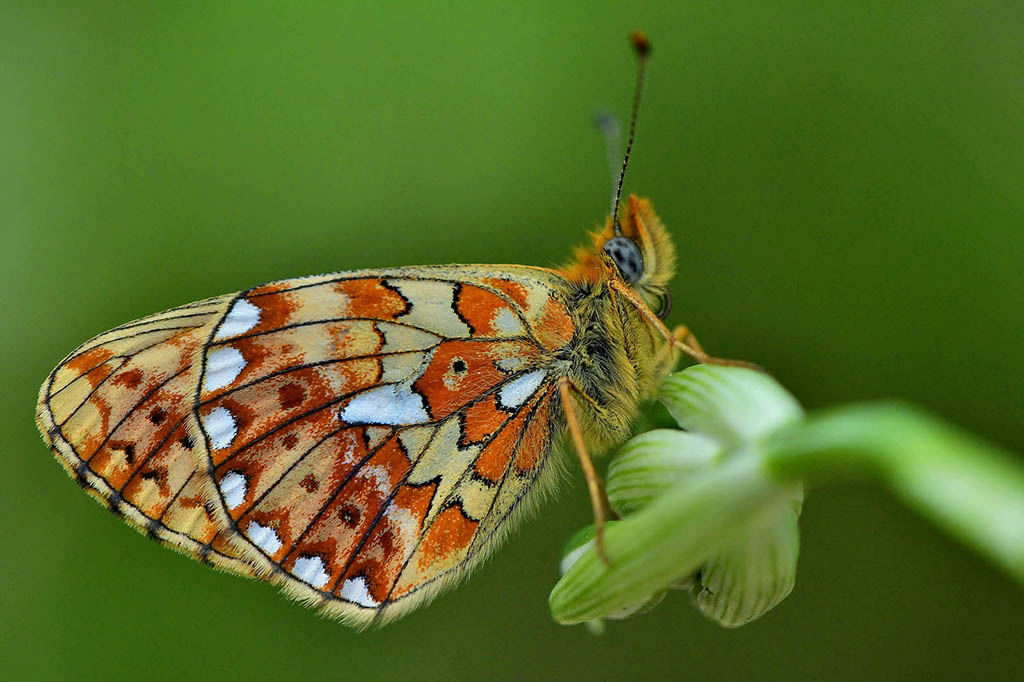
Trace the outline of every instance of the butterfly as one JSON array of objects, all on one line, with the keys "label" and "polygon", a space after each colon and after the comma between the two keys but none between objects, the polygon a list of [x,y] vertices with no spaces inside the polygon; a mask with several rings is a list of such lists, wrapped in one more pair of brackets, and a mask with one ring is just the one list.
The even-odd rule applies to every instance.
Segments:
[{"label": "butterfly", "polygon": [[621,176],[611,215],[568,265],[555,269],[523,266],[453,265],[354,271],[280,281],[182,306],[109,330],[77,348],[54,369],[41,388],[37,410],[38,428],[60,462],[84,489],[139,530],[160,542],[218,568],[279,583],[288,595],[357,626],[386,623],[429,600],[481,562],[557,482],[567,439],[580,456],[599,523],[603,521],[600,486],[586,451],[624,440],[633,416],[674,360],[673,346],[707,359],[691,335],[669,332],[662,322],[676,257],[669,235],[647,200],[629,196],[619,211]]}]

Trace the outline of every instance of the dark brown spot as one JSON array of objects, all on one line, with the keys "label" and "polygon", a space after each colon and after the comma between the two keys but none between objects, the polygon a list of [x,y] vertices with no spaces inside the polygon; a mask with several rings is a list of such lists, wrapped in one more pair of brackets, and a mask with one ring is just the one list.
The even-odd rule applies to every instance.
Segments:
[{"label": "dark brown spot", "polygon": [[184,449],[189,450],[193,448],[195,444],[193,439],[190,435],[186,434],[179,439],[179,443]]},{"label": "dark brown spot", "polygon": [[291,450],[295,448],[299,441],[299,438],[294,433],[290,433],[283,439],[282,444],[286,450]]},{"label": "dark brown spot", "polygon": [[121,373],[111,379],[111,383],[130,389],[134,389],[141,383],[143,375],[141,369],[136,368],[136,369]]},{"label": "dark brown spot", "polygon": [[360,512],[358,508],[352,505],[344,505],[339,511],[339,517],[343,523],[353,528],[359,521],[360,517]]},{"label": "dark brown spot", "polygon": [[384,556],[391,556],[394,549],[394,539],[391,530],[384,530],[379,536],[378,540]]},{"label": "dark brown spot", "polygon": [[452,370],[455,372],[460,374],[465,372],[467,368],[465,363],[460,357],[454,360],[452,366]]},{"label": "dark brown spot", "polygon": [[149,414],[149,419],[153,424],[158,425],[164,421],[167,416],[167,412],[161,408],[157,407]]},{"label": "dark brown spot", "polygon": [[282,386],[279,390],[279,400],[280,404],[283,409],[290,409],[301,405],[305,399],[306,395],[305,389],[299,384],[294,382]]},{"label": "dark brown spot", "polygon": [[300,485],[309,493],[315,492],[319,487],[319,482],[316,476],[312,474],[309,474],[301,480]]},{"label": "dark brown spot", "polygon": [[141,474],[141,478],[144,480],[158,480],[160,477],[160,473],[156,471],[146,471]]},{"label": "dark brown spot", "polygon": [[123,452],[125,459],[128,464],[133,464],[135,451],[134,444],[132,443],[119,441],[115,442],[111,442],[109,446],[111,451],[119,451]]}]

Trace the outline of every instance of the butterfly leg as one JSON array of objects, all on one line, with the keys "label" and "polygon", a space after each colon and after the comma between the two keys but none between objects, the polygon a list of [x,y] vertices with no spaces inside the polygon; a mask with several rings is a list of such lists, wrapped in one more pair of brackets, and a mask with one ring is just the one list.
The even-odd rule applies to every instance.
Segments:
[{"label": "butterfly leg", "polygon": [[700,352],[704,352],[699,342],[696,337],[686,325],[678,325],[671,331],[674,338],[690,346]]},{"label": "butterfly leg", "polygon": [[595,549],[602,562],[607,565],[611,563],[604,551],[603,534],[606,517],[604,492],[600,481],[584,443],[581,429],[571,400],[570,389],[575,389],[588,400],[593,400],[572,383],[568,378],[562,377],[559,381],[558,386],[568,425],[575,449],[580,461],[590,495],[594,517],[595,527]]},{"label": "butterfly leg", "polygon": [[[656,356],[654,364],[662,377],[667,376],[671,371],[675,365],[677,359],[675,352],[679,350],[676,344],[670,343],[660,348]],[[672,335],[675,339],[684,343],[699,351],[704,352],[696,338],[686,325],[680,325],[672,329]]]},{"label": "butterfly leg", "polygon": [[616,277],[608,281],[610,289],[615,293],[622,296],[641,313],[647,323],[656,329],[666,340],[669,344],[690,356],[699,363],[717,365],[742,367],[758,371],[765,372],[760,366],[746,361],[721,358],[709,355],[704,351],[690,330],[684,324],[677,328],[678,335],[669,330],[665,324],[654,314],[642,299],[623,282]]}]

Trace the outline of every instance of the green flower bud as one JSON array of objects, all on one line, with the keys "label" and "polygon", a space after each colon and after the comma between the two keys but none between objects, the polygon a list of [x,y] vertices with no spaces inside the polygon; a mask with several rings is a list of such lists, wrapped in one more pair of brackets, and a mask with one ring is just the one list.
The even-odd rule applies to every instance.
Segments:
[{"label": "green flower bud", "polygon": [[702,568],[693,589],[694,600],[699,609],[707,616],[725,627],[737,627],[758,619],[789,595],[795,585],[797,561],[800,543],[798,521],[803,494],[797,489],[792,498],[778,502],[778,513],[763,525],[747,533],[708,561]]},{"label": "green flower bud", "polygon": [[796,400],[786,390],[767,374],[743,368],[706,365],[695,365],[668,377],[662,384],[659,399],[683,429],[715,438],[726,448],[749,444],[762,438],[783,426],[802,418],[803,412]]},{"label": "green flower bud", "polygon": [[603,542],[610,563],[606,564],[588,547],[553,589],[548,602],[553,616],[560,623],[577,623],[605,616],[647,599],[699,570],[710,558],[749,531],[764,523],[766,514],[772,514],[776,503],[791,496],[794,490],[792,484],[780,484],[768,477],[760,463],[750,457],[743,457],[698,473],[659,496],[648,506],[606,529]]},{"label": "green flower bud", "polygon": [[716,441],[703,435],[668,429],[657,429],[640,435],[625,444],[616,455],[608,469],[606,490],[609,501],[614,510],[621,515],[627,515],[646,506],[656,497],[691,474],[708,466],[712,460],[722,452],[722,446]]},{"label": "green flower bud", "polygon": [[737,626],[758,618],[782,600],[793,588],[799,545],[797,522],[803,495],[801,484],[770,477],[756,446],[759,440],[802,417],[802,410],[789,394],[765,374],[739,368],[695,366],[667,379],[660,398],[672,415],[692,433],[662,429],[643,434],[625,445],[609,467],[607,489],[611,506],[626,518],[605,529],[605,549],[611,565],[604,564],[588,542],[592,536],[578,534],[563,563],[563,578],[556,584],[549,601],[554,619],[565,624],[636,615],[658,604],[669,588],[689,585],[701,611],[724,626]]},{"label": "green flower bud", "polygon": [[667,589],[689,589],[699,610],[725,627],[735,627],[759,618],[793,590],[799,549],[798,521],[803,497],[803,481],[869,475],[887,486],[897,497],[1024,583],[1024,470],[1013,456],[912,407],[897,403],[851,405],[804,419],[798,403],[768,376],[749,370],[701,365],[668,377],[660,395],[667,409],[688,432],[656,430],[627,443],[609,468],[607,487],[612,504],[625,518],[608,526],[603,539],[607,564],[593,551],[593,528],[580,532],[566,553],[562,576],[548,597],[553,619],[564,624],[584,622],[598,630],[606,618],[640,614],[662,599]]},{"label": "green flower bud", "polygon": [[[566,545],[560,565],[560,574],[565,575],[585,552],[593,547],[596,534],[596,528],[593,524],[582,529],[572,536]],[[667,588],[649,596],[623,606],[617,610],[603,614],[602,618],[619,620],[646,612],[652,609],[659,604],[667,593]],[[604,629],[601,617],[585,622],[589,629],[596,634],[601,634]],[[617,521],[608,521],[605,529],[617,525]]]}]

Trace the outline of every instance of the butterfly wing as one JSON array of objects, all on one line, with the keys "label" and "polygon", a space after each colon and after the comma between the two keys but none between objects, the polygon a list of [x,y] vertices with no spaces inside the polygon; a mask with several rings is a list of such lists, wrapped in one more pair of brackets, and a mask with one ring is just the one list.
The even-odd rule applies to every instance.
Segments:
[{"label": "butterfly wing", "polygon": [[199,424],[213,505],[244,555],[298,598],[356,625],[380,624],[410,610],[453,582],[486,556],[551,476],[550,450],[562,414],[555,398],[556,352],[573,337],[574,327],[559,288],[564,282],[557,274],[536,268],[452,266],[349,273],[274,283],[244,292],[234,299],[206,343],[194,424]]},{"label": "butterfly wing", "polygon": [[65,468],[83,487],[138,530],[196,558],[240,574],[251,575],[254,569],[219,533],[219,525],[205,503],[202,476],[197,473],[195,450],[205,446],[201,439],[195,440],[192,411],[198,369],[194,366],[214,325],[221,319],[232,296],[224,296],[180,307],[110,330],[77,348],[55,368],[41,388],[37,410],[37,421],[41,434]]}]

